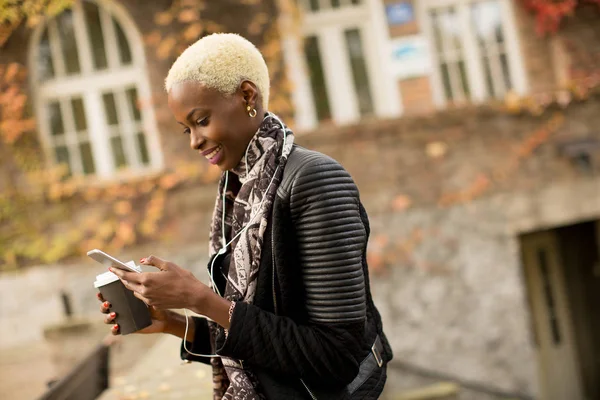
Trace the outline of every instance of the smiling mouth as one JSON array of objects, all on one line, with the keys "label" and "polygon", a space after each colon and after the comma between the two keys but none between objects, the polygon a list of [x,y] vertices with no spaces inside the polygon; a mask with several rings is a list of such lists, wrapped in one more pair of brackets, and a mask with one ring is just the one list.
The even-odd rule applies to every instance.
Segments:
[{"label": "smiling mouth", "polygon": [[203,155],[209,160],[214,157],[214,156],[218,154],[218,153],[222,148],[222,146],[220,145],[215,148],[210,153],[206,154]]}]

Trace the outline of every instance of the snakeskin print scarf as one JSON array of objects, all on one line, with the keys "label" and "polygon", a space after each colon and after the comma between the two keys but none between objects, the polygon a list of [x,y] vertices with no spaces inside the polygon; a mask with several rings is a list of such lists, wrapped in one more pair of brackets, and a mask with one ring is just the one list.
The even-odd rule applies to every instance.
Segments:
[{"label": "snakeskin print scarf", "polygon": [[[239,180],[239,190],[236,196],[230,187],[225,187],[225,173],[221,179],[212,220],[210,235],[209,252],[210,257],[214,257],[223,245],[221,241],[223,227],[227,238],[233,238],[248,225],[247,229],[230,245],[231,255],[224,297],[232,301],[252,303],[255,294],[265,231],[276,193],[283,175],[283,170],[294,141],[293,133],[272,113],[267,113],[259,129],[250,142],[246,155],[230,173],[235,173]],[[218,400],[243,400],[266,399],[260,392],[257,379],[250,370],[242,368],[237,360],[216,357],[211,359],[213,370],[213,399]],[[223,328],[214,323],[210,323],[213,340],[213,347],[219,336],[224,337]],[[223,191],[226,191],[225,212],[225,220],[223,225]]]}]

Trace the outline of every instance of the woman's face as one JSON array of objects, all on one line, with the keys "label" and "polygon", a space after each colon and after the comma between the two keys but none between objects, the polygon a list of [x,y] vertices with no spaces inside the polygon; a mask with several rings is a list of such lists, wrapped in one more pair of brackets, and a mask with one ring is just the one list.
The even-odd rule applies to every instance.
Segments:
[{"label": "woman's face", "polygon": [[[189,81],[184,81],[173,86],[168,95],[168,104],[175,118],[180,125],[184,134],[189,135],[190,147],[196,150],[212,164],[216,165],[223,171],[230,170],[238,165],[244,154],[248,144],[260,125],[263,113],[258,100],[258,90],[255,85],[247,81],[243,82],[237,92],[232,95],[225,96],[215,89],[209,88],[197,82]],[[257,115],[254,119],[249,116],[247,109],[248,104],[257,110]]]}]

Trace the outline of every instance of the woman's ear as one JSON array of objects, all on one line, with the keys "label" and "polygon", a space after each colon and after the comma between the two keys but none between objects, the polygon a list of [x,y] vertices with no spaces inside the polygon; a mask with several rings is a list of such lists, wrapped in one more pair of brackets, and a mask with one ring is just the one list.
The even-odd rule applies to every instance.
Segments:
[{"label": "woman's ear", "polygon": [[243,81],[240,86],[241,92],[246,105],[250,105],[251,107],[256,108],[258,104],[259,94],[258,89],[255,84],[249,81]]}]

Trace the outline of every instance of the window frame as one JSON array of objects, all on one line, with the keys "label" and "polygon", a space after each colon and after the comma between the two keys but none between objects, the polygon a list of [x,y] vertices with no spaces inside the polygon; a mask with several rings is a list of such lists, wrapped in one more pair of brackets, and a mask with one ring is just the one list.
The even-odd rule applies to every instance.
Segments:
[{"label": "window frame", "polygon": [[[72,7],[75,36],[86,40],[76,40],[80,70],[78,74],[71,75],[61,74],[64,69],[64,57],[55,44],[57,37],[49,38],[57,34],[57,30],[50,27],[57,22],[54,18],[39,24],[34,30],[29,44],[28,59],[30,67],[30,84],[34,99],[33,103],[36,121],[47,165],[52,166],[57,165],[54,149],[55,145],[51,132],[47,106],[56,100],[60,103],[66,141],[73,139],[67,138],[67,132],[75,132],[74,117],[70,107],[70,99],[78,97],[83,101],[87,126],[87,133],[94,161],[95,173],[91,175],[84,174],[81,157],[72,157],[69,147],[70,160],[79,159],[72,167],[72,177],[93,177],[99,180],[115,180],[155,173],[163,168],[163,156],[160,144],[154,109],[150,100],[152,95],[146,67],[143,40],[134,22],[122,5],[110,0],[85,0],[98,7],[103,30],[107,67],[100,70],[94,69],[94,61],[84,14],[82,2],[75,2]],[[144,135],[149,161],[147,165],[139,164],[142,157],[140,150],[123,143],[125,151],[134,151],[136,162],[121,170],[115,165],[110,140],[112,136],[105,115],[102,94],[108,91],[115,93],[115,97],[124,97],[117,94],[133,87],[136,88],[141,120],[136,122],[134,118],[119,119],[122,137],[130,135],[130,139],[123,141],[130,143],[136,139],[135,124],[140,125]],[[42,83],[38,75],[39,49],[41,38],[44,31],[48,32],[55,75]],[[131,55],[131,63],[125,66],[120,65],[119,51],[110,51],[112,44],[118,50],[118,38],[112,19],[119,25],[127,41]],[[123,105],[122,99],[116,99],[120,109]],[[119,111],[131,113],[128,106]]]},{"label": "window frame", "polygon": [[[471,103],[480,104],[495,97],[487,94],[484,67],[482,63],[482,54],[476,40],[476,35],[470,20],[469,6],[474,3],[486,1],[487,0],[425,0],[418,2],[418,17],[422,32],[428,39],[432,64],[432,73],[431,71],[433,102],[437,108],[444,108],[452,104],[459,106]],[[436,47],[435,36],[429,13],[432,9],[440,8],[454,6],[462,28],[460,34],[467,79],[471,96],[470,100],[466,98],[463,102],[450,101],[446,99],[443,80],[439,69],[440,61]],[[496,0],[500,5],[503,33],[505,38],[504,51],[507,57],[510,77],[513,84],[512,90],[521,95],[527,94],[529,89],[521,54],[521,47],[515,19],[515,12],[511,0]]]},{"label": "window frame", "polygon": [[398,85],[388,84],[395,81],[389,70],[387,61],[389,33],[385,24],[385,11],[381,0],[362,0],[360,5],[352,5],[350,0],[340,0],[340,8],[322,9],[324,4],[331,0],[318,0],[321,6],[321,10],[314,12],[301,11],[303,15],[297,37],[289,33],[290,16],[280,15],[280,22],[284,57],[289,76],[293,80],[295,89],[292,93],[292,100],[295,107],[295,122],[298,129],[314,130],[319,124],[308,69],[304,53],[304,38],[315,35],[319,41],[319,52],[322,64],[332,120],[335,124],[342,125],[357,122],[361,117],[348,51],[345,41],[345,31],[352,29],[359,29],[372,100],[374,117],[391,117],[400,116],[402,109]]}]

